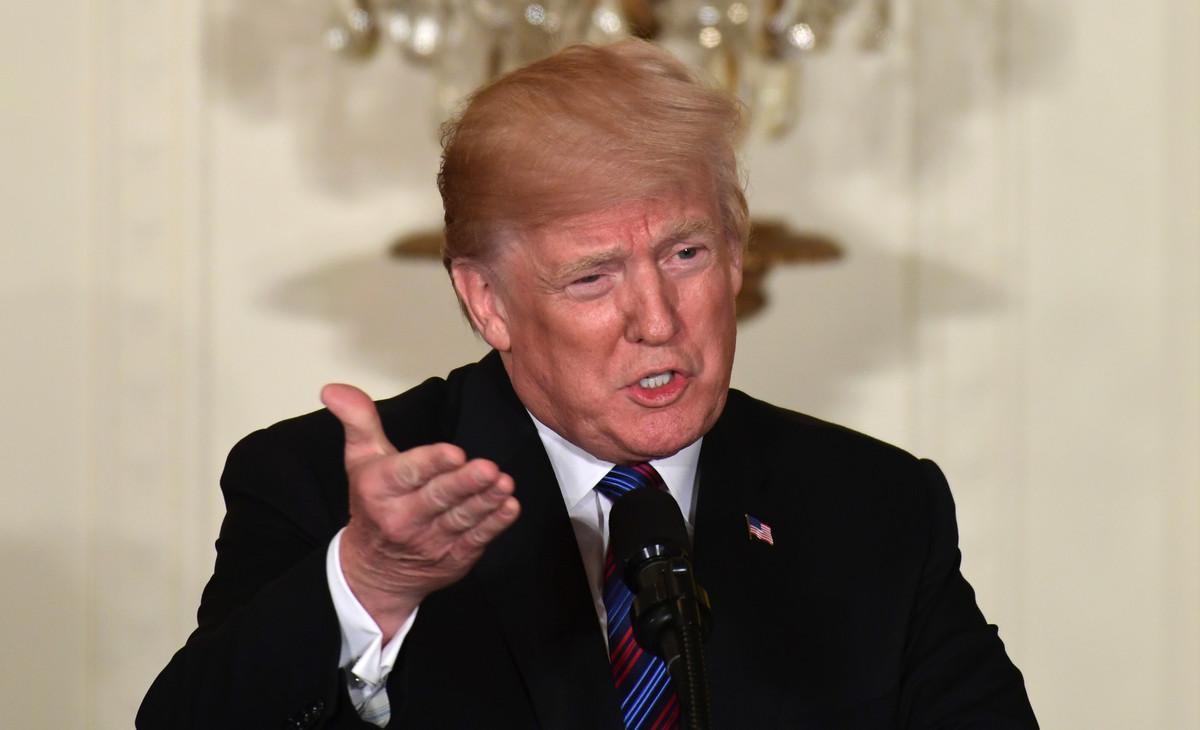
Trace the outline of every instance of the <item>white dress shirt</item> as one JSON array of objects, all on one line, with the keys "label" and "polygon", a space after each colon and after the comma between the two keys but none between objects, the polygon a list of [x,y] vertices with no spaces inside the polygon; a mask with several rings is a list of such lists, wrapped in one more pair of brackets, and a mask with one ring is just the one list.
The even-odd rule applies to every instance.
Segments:
[{"label": "white dress shirt", "polygon": [[[608,516],[611,502],[593,489],[615,464],[597,459],[538,421],[530,414],[549,459],[571,521],[583,562],[602,634],[607,642],[606,610],[603,601],[603,575],[608,536]],[[377,693],[384,690],[400,648],[417,615],[416,610],[384,646],[381,630],[352,592],[340,567],[340,530],[328,545],[326,565],[327,579],[342,637],[339,666],[348,670],[351,701],[360,708]],[[649,462],[662,478],[669,492],[679,505],[690,535],[693,529],[696,479],[701,438],[670,457]]]},{"label": "white dress shirt", "polygon": [[[596,459],[534,418],[534,423],[550,461],[574,530],[603,635],[607,641],[607,614],[603,601],[604,566],[608,540],[608,516],[612,502],[593,489],[615,464]],[[690,538],[692,532],[695,488],[701,438],[672,456],[649,462],[662,478],[669,492],[679,505],[685,520]]]},{"label": "white dress shirt", "polygon": [[[385,690],[388,677],[393,667],[403,641],[415,621],[419,608],[412,613],[385,646],[382,631],[353,593],[346,580],[340,564],[340,540],[344,527],[332,539],[327,550],[326,571],[329,588],[340,627],[342,641],[338,667],[347,670],[350,699],[361,715],[365,715],[367,704],[378,693]],[[382,719],[384,726],[387,720],[386,714]]]}]

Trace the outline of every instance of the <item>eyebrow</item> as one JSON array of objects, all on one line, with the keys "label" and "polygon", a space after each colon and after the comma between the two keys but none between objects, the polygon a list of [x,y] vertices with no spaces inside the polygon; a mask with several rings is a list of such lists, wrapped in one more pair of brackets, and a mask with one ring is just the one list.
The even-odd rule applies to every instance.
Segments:
[{"label": "eyebrow", "polygon": [[708,219],[685,219],[674,224],[659,241],[658,246],[666,244],[675,244],[699,234],[713,235],[717,234],[717,229]]},{"label": "eyebrow", "polygon": [[[619,247],[590,254],[567,264],[554,272],[553,278],[557,280],[573,279],[591,270],[602,267],[623,257],[624,253]],[[708,219],[685,219],[670,226],[654,245],[655,250],[677,244],[698,234],[715,235],[718,230]]]},{"label": "eyebrow", "polygon": [[624,255],[620,249],[614,248],[591,254],[565,265],[553,273],[553,278],[560,280],[576,278],[585,272],[603,266],[619,259]]}]

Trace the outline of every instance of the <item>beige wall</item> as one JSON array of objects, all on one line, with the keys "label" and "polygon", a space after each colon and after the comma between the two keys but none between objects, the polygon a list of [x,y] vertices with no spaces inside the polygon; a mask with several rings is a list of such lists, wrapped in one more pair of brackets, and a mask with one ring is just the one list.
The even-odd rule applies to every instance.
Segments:
[{"label": "beige wall", "polygon": [[[901,0],[896,38],[879,58],[832,55],[809,65],[802,129],[781,145],[755,141],[746,151],[754,210],[833,237],[847,253],[840,262],[775,271],[769,279],[770,310],[742,328],[735,384],[763,397],[865,430],[940,461],[958,500],[966,571],[1024,673],[1046,728],[1200,728],[1200,54],[1200,7],[1188,0],[1078,2]],[[338,378],[387,395],[482,352],[460,322],[438,265],[388,262],[382,255],[393,236],[438,222],[429,81],[389,56],[355,67],[326,54],[317,42],[323,19],[301,0],[134,2],[65,1],[0,9],[3,84],[0,277],[4,487],[0,523],[5,587],[0,702],[12,727],[126,728],[144,689],[189,631],[222,508],[215,483],[228,446],[250,429],[314,407],[319,384]]]}]

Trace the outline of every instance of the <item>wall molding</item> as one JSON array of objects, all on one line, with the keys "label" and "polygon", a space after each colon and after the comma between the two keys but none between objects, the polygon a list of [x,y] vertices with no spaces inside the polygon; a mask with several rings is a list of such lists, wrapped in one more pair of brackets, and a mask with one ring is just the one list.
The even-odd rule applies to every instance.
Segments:
[{"label": "wall molding", "polygon": [[1161,304],[1165,319],[1161,351],[1155,354],[1165,367],[1164,377],[1157,383],[1164,408],[1164,432],[1170,436],[1163,445],[1167,476],[1176,486],[1165,509],[1167,564],[1164,568],[1162,619],[1165,629],[1166,680],[1160,690],[1160,703],[1173,709],[1171,719],[1175,727],[1200,727],[1200,567],[1200,451],[1195,446],[1200,443],[1200,144],[1195,131],[1200,128],[1200,53],[1194,40],[1200,35],[1200,8],[1194,3],[1171,4],[1163,10],[1166,41],[1163,47],[1165,116],[1162,197],[1164,279]]},{"label": "wall molding", "polygon": [[90,528],[86,552],[90,622],[85,650],[87,715],[97,727],[127,727],[144,691],[186,634],[185,616],[194,616],[200,524],[209,523],[205,501],[197,497],[204,429],[204,311],[208,299],[206,269],[203,69],[200,55],[201,2],[147,3],[124,1],[92,5],[91,45],[94,64],[90,94],[95,115],[94,162],[92,180],[94,218],[92,350],[91,446],[95,468],[88,507]]},{"label": "wall molding", "polygon": [[959,508],[960,537],[965,571],[978,590],[983,609],[1020,651],[1025,619],[1024,606],[1025,456],[1020,436],[1025,418],[1022,352],[1025,346],[1025,311],[1021,297],[1025,240],[1021,228],[1023,164],[1020,131],[1011,118],[1011,75],[1006,64],[1009,20],[1003,3],[918,3],[911,6],[913,152],[911,188],[913,271],[909,285],[914,306],[913,394],[911,400],[914,440],[922,454],[935,457],[947,473]]}]

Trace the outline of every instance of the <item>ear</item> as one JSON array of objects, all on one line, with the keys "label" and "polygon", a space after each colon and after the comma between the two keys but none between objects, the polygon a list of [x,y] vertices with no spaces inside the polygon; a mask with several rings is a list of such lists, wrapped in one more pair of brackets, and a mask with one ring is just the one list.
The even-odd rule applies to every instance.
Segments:
[{"label": "ear", "polygon": [[466,311],[474,328],[490,346],[501,352],[508,352],[511,348],[511,340],[508,327],[508,316],[501,292],[495,286],[493,272],[487,267],[474,262],[464,261],[456,261],[451,264],[451,274],[456,292]]},{"label": "ear", "polygon": [[735,297],[740,293],[743,279],[743,266],[745,247],[743,242],[735,240],[729,240],[729,254],[730,258],[729,263],[732,289]]}]

